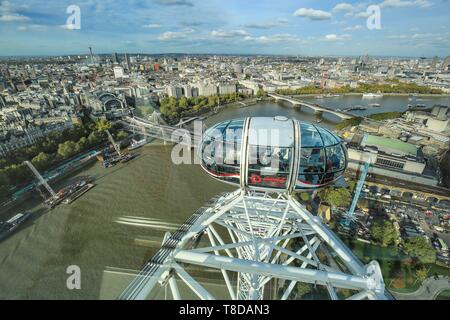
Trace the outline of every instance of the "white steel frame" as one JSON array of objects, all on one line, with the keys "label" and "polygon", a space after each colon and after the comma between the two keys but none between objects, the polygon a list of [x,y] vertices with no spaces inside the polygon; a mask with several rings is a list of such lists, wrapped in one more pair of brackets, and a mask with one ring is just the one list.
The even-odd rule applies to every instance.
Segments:
[{"label": "white steel frame", "polygon": [[[304,283],[322,286],[326,289],[331,299],[344,298],[343,289],[347,290],[345,296],[351,295],[347,299],[391,299],[390,293],[386,292],[382,275],[378,263],[374,261],[364,266],[332,231],[289,194],[294,189],[298,166],[300,133],[297,121],[293,119],[294,129],[294,152],[290,182],[285,190],[270,191],[266,189],[250,188],[247,185],[249,117],[244,125],[241,149],[240,189],[216,198],[212,204],[199,210],[172,235],[167,234],[160,249],[122,293],[118,299],[146,299],[158,283],[164,286],[168,285],[174,299],[182,299],[176,280],[181,280],[201,299],[215,299],[213,295],[192,276],[188,272],[191,266],[198,270],[205,268],[217,269],[221,273],[230,298],[234,300],[258,300],[273,297],[283,299],[292,298],[297,283]],[[163,130],[165,136],[173,132],[174,128],[163,126],[155,126],[145,121],[129,118],[129,122],[146,127],[155,135],[161,133],[153,131]],[[282,283],[281,291],[277,288]],[[209,242],[201,241],[206,238]]]},{"label": "white steel frame", "polygon": [[[195,223],[182,225],[176,237],[167,234],[160,251],[121,295],[119,299],[146,299],[158,282],[165,287],[168,283],[173,299],[182,299],[175,279],[180,279],[201,299],[215,299],[187,270],[192,266],[197,270],[204,268],[218,269],[222,275],[230,300],[258,300],[273,297],[273,291],[278,299],[291,299],[297,283],[305,283],[322,286],[327,289],[330,299],[342,299],[342,289],[348,289],[351,295],[348,299],[390,299],[390,295],[386,293],[383,279],[378,263],[374,261],[364,266],[331,230],[292,197],[283,193],[272,194],[241,189],[220,197],[215,203],[202,212]],[[197,246],[191,245],[203,235],[204,236]],[[284,286],[279,291],[277,285],[284,282]]]}]

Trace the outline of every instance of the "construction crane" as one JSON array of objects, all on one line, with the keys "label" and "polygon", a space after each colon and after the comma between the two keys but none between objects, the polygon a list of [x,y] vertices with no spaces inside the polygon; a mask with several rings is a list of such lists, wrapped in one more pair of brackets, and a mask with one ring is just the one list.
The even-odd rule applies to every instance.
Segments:
[{"label": "construction crane", "polygon": [[355,192],[352,203],[344,219],[344,226],[349,227],[350,223],[354,220],[354,213],[363,187],[369,170],[371,164],[371,160],[369,158],[367,161],[362,168],[362,169],[357,185],[355,189]]},{"label": "construction crane", "polygon": [[44,186],[54,199],[55,197],[56,199],[56,194],[52,188],[51,188],[47,182],[37,170],[30,161],[25,161],[25,163],[30,169],[34,174],[40,182],[40,184]]},{"label": "construction crane", "polygon": [[106,130],[107,134],[109,139],[112,144],[112,145],[119,156],[120,157],[122,156],[120,148],[121,147],[117,144],[116,143],[114,139],[109,131],[110,130]]}]

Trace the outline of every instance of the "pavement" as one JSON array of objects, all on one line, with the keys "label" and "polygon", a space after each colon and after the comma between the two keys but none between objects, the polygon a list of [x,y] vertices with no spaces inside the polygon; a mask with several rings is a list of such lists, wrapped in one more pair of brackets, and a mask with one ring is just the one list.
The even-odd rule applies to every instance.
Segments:
[{"label": "pavement", "polygon": [[429,278],[425,280],[420,288],[414,292],[410,293],[398,293],[391,290],[391,292],[397,300],[432,300],[436,299],[439,294],[446,290],[450,290],[450,276],[439,276],[438,280],[433,277]]}]

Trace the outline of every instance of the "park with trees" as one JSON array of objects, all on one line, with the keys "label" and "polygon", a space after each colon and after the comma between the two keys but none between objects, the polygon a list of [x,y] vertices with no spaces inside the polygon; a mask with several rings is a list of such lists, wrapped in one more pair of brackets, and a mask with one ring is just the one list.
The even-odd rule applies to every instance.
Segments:
[{"label": "park with trees", "polygon": [[349,86],[345,86],[331,89],[324,89],[310,86],[294,89],[280,89],[276,90],[276,93],[282,95],[296,95],[319,94],[359,94],[379,92],[386,94],[432,94],[430,95],[439,94],[443,94],[443,91],[439,89],[434,89],[426,86],[422,86],[411,83],[403,83],[396,80],[389,80],[389,83],[379,84],[373,84],[359,83],[357,87],[353,88]]},{"label": "park with trees", "polygon": [[[366,118],[378,121],[381,121],[391,119],[395,119],[399,118],[404,114],[401,112],[384,112],[382,113],[377,113],[366,116]],[[348,127],[352,127],[360,125],[364,119],[363,117],[355,117],[350,119],[346,119],[335,125],[336,130],[341,130]]]},{"label": "park with trees", "polygon": [[120,132],[118,126],[113,126],[107,121],[103,119],[94,122],[85,119],[81,124],[76,124],[71,128],[61,131],[52,132],[32,145],[18,149],[12,152],[6,157],[0,159],[0,202],[4,202],[10,198],[15,189],[26,184],[31,182],[34,178],[29,169],[23,162],[30,159],[32,163],[39,171],[45,171],[61,163],[79,153],[90,149],[97,146],[106,141],[107,137],[106,130],[111,130],[111,132],[119,132],[123,136]]},{"label": "park with trees", "polygon": [[[160,112],[169,120],[178,119],[182,117],[209,111],[220,103],[222,105],[244,100],[251,96],[241,93],[233,93],[229,94],[208,96],[210,97],[201,96],[186,98],[184,96],[178,99],[174,97],[165,97],[160,102]],[[258,92],[258,94],[262,96],[264,92]]]}]

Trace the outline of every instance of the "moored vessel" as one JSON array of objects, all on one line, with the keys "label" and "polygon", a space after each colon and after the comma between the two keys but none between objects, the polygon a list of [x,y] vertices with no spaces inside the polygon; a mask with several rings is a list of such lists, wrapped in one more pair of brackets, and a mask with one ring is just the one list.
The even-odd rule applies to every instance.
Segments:
[{"label": "moored vessel", "polygon": [[17,230],[21,224],[22,224],[31,216],[31,212],[26,212],[24,213],[20,213],[16,215],[10,219],[5,222],[0,222],[0,241],[5,239],[5,238],[9,236]]},{"label": "moored vessel", "polygon": [[364,93],[362,97],[365,98],[382,98],[383,96],[383,94],[379,93],[366,93],[365,95]]}]

